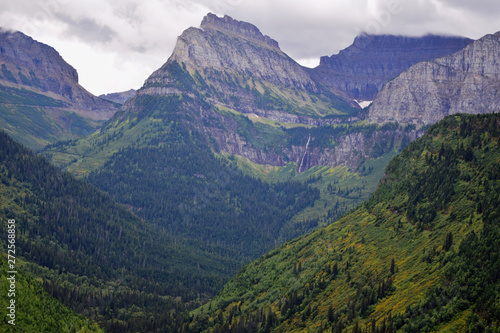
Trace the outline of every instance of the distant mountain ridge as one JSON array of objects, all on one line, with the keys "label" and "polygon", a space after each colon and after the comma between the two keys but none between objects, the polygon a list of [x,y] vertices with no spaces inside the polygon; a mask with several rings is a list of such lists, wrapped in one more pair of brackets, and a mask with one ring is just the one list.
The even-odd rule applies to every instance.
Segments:
[{"label": "distant mountain ridge", "polygon": [[92,133],[106,120],[112,117],[118,108],[117,104],[97,97],[85,90],[78,82],[78,75],[75,69],[65,61],[54,48],[36,41],[20,32],[0,30],[0,127],[9,133],[12,137],[33,149],[38,150],[51,143],[64,139],[75,139]]},{"label": "distant mountain ridge", "polygon": [[119,104],[123,104],[129,99],[135,96],[136,92],[136,90],[135,89],[131,89],[126,91],[120,92],[111,93],[99,95],[99,99],[100,98],[114,102]]},{"label": "distant mountain ridge", "polygon": [[68,104],[68,109],[85,113],[86,117],[98,120],[109,119],[116,110],[116,106],[91,94],[78,84],[78,75],[75,69],[65,61],[54,48],[36,41],[20,32],[0,30],[0,61],[1,67],[0,84],[32,87],[40,92],[53,93],[53,97],[57,98]]},{"label": "distant mountain ridge", "polygon": [[467,113],[476,114],[500,112],[500,32],[493,34],[489,34],[470,44],[463,49],[453,54],[436,59],[423,62],[414,65],[387,84],[379,94],[370,109],[368,119],[371,123],[398,122],[404,124],[414,124],[421,126],[435,123],[448,115],[459,113]]},{"label": "distant mountain ridge", "polygon": [[373,101],[382,87],[389,81],[411,66],[421,61],[429,60],[454,53],[462,49],[474,40],[462,37],[431,35],[415,37],[392,35],[377,35],[363,34],[356,37],[352,45],[334,55],[321,57],[319,66],[310,71],[314,77],[331,87],[344,92],[352,99],[367,101]]}]

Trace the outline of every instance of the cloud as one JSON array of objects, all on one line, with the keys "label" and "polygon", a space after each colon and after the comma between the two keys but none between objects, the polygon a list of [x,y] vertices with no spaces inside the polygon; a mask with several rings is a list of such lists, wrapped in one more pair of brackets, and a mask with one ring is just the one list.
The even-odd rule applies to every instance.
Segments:
[{"label": "cloud", "polygon": [[89,43],[106,43],[110,42],[117,36],[117,32],[107,25],[97,23],[96,21],[90,18],[80,18],[76,20],[72,20],[68,17],[62,14],[57,16],[61,21],[66,23],[67,27],[64,33],[66,36],[71,37],[75,36],[80,39],[84,42]]},{"label": "cloud", "polygon": [[461,9],[465,13],[471,14],[472,13],[493,17],[498,17],[499,8],[498,1],[494,0],[476,0],[472,1],[468,0],[437,0],[437,2],[441,3],[444,7],[449,8],[454,8]]},{"label": "cloud", "polygon": [[442,33],[478,38],[485,34],[496,32],[500,26],[500,8],[495,0],[394,0],[309,0],[305,3],[301,0],[177,0],[42,0],[34,2],[30,0],[0,0],[0,21],[4,27],[22,31],[40,41],[55,47],[68,62],[78,70],[82,85],[94,93],[103,93],[127,89],[140,86],[146,77],[166,61],[174,48],[177,36],[190,26],[199,26],[203,16],[210,12],[220,15],[227,14],[238,20],[249,22],[255,25],[265,34],[278,41],[281,48],[293,58],[312,64],[321,56],[334,54],[351,44],[355,36],[361,32],[421,35],[428,33]]}]

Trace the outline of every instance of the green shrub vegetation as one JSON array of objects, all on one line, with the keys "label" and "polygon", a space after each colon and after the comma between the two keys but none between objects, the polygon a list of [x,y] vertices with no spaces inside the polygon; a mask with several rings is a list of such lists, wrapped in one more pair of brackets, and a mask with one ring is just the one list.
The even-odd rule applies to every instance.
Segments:
[{"label": "green shrub vegetation", "polygon": [[365,203],[330,225],[282,245],[243,268],[212,301],[192,313],[186,325],[193,331],[230,332],[302,331],[315,332],[406,332],[439,331],[500,332],[499,292],[500,172],[500,115],[453,115],[431,127],[423,138],[417,140],[390,162],[375,194]]},{"label": "green shrub vegetation", "polygon": [[79,138],[90,134],[95,131],[99,124],[83,117],[73,112],[65,111],[63,102],[29,90],[23,89],[0,86],[0,127],[7,133],[19,142],[34,150],[40,150],[45,146],[63,139]]}]

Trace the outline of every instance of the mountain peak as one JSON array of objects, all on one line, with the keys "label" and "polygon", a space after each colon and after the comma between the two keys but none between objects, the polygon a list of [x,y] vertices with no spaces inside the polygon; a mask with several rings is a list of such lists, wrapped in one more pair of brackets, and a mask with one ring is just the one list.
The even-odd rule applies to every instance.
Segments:
[{"label": "mountain peak", "polygon": [[[140,94],[151,93],[155,95],[166,93],[179,93],[179,88],[172,89],[172,85],[175,81],[167,69],[173,63],[183,64],[187,69],[199,71],[205,80],[212,80],[213,85],[219,87],[221,94],[234,93],[233,86],[228,88],[226,83],[220,84],[220,73],[238,75],[237,81],[244,77],[243,83],[248,79],[266,82],[271,85],[277,85],[313,91],[317,91],[317,87],[309,75],[300,65],[279,49],[278,43],[269,37],[262,34],[258,28],[252,24],[236,20],[228,16],[220,17],[210,13],[203,18],[200,28],[189,27],[178,37],[176,45],[172,54],[164,66],[152,74],[145,83],[145,89],[141,89]],[[247,94],[246,87],[242,84],[243,94]],[[261,85],[259,89],[263,89]]]},{"label": "mountain peak", "polygon": [[208,13],[203,19],[200,26],[203,29],[210,29],[215,30],[245,38],[263,42],[267,44],[272,47],[279,48],[279,43],[268,36],[263,35],[258,28],[254,25],[250,23],[236,20],[226,15],[223,17],[219,17],[212,13]]},{"label": "mountain peak", "polygon": [[497,58],[500,51],[500,33],[487,35],[478,40],[471,43],[456,53],[430,61],[421,62],[414,65],[386,85],[380,92],[370,109],[368,119],[372,122],[398,122],[402,124],[412,123],[421,126],[435,123],[448,115],[460,113],[491,113],[500,111],[500,63]]},{"label": "mountain peak", "polygon": [[433,59],[454,53],[462,49],[473,41],[469,38],[434,35],[427,35],[419,37],[392,35],[375,35],[363,33],[354,39],[353,44],[334,55],[321,57],[319,66],[313,70],[328,85],[344,91],[354,99],[370,101],[374,99],[377,94],[384,85],[414,64],[423,61]]},{"label": "mountain peak", "polygon": [[[57,72],[73,81],[78,82],[78,76],[77,72],[72,66],[65,62],[58,52],[52,47],[37,41],[21,32],[2,28],[0,30],[0,62],[8,66],[9,63],[14,63],[17,65],[12,68],[15,74],[17,67],[37,67],[43,70],[45,75],[52,71]],[[40,66],[45,58],[53,59],[46,67]],[[43,87],[48,90],[53,91],[52,87]]]}]

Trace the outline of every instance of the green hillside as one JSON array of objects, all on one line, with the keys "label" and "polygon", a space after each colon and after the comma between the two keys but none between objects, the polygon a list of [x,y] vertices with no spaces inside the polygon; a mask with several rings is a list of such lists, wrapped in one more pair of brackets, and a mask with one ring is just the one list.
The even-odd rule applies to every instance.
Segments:
[{"label": "green hillside", "polygon": [[417,332],[428,331],[451,332],[500,332],[500,279],[500,199],[500,115],[477,116],[459,115],[446,118],[440,123],[431,127],[424,137],[416,141],[390,162],[378,189],[369,201],[326,227],[284,244],[244,267],[212,301],[191,313],[190,331],[233,332]]},{"label": "green hillside", "polygon": [[[281,229],[296,214],[305,208],[314,205],[314,201],[319,198],[319,191],[299,182],[282,182],[270,184],[246,175],[239,170],[236,161],[216,156],[213,152],[208,139],[188,121],[195,116],[193,109],[207,107],[188,97],[171,96],[136,99],[137,106],[144,107],[139,114],[131,113],[117,117],[97,134],[87,139],[51,147],[46,153],[58,155],[57,149],[61,148],[68,152],[76,152],[72,157],[77,161],[66,168],[76,174],[88,174],[86,180],[108,193],[117,201],[128,206],[134,213],[176,237],[189,240],[204,252],[222,254],[232,263],[228,268],[235,272],[244,264],[273,248]],[[79,151],[84,157],[77,156]]]},{"label": "green hillside", "polygon": [[[139,218],[122,206],[117,204],[107,195],[93,187],[52,166],[43,158],[39,157],[12,140],[5,133],[0,133],[0,220],[16,219],[16,257],[22,260],[18,268],[24,272],[23,279],[30,275],[37,279],[52,296],[71,309],[95,321],[108,332],[120,332],[153,331],[160,327],[176,330],[176,318],[181,316],[186,309],[191,309],[208,300],[242,264],[235,264],[232,254],[203,251],[192,241],[178,236],[173,238],[166,230]],[[0,245],[6,250],[7,226],[5,222],[0,230]]]},{"label": "green hillside", "polygon": [[0,128],[19,142],[34,150],[41,150],[46,144],[54,143],[60,140],[80,138],[94,132],[101,123],[82,117],[76,113],[65,110],[66,104],[60,100],[25,89],[2,86],[0,86]]},{"label": "green hillside", "polygon": [[[18,271],[15,277],[15,294],[8,298],[10,287],[7,271],[7,259],[3,254],[0,258],[0,264],[2,268],[0,272],[0,289],[2,292],[1,302],[2,310],[1,332],[6,332],[74,332],[104,332],[96,324],[70,310],[52,297],[44,290],[41,284],[28,274]],[[9,306],[15,310],[14,316],[7,316],[7,314],[11,314],[10,310],[4,310]],[[10,303],[11,300],[15,300],[14,307]],[[7,253],[4,247],[2,247],[2,252]]]}]

